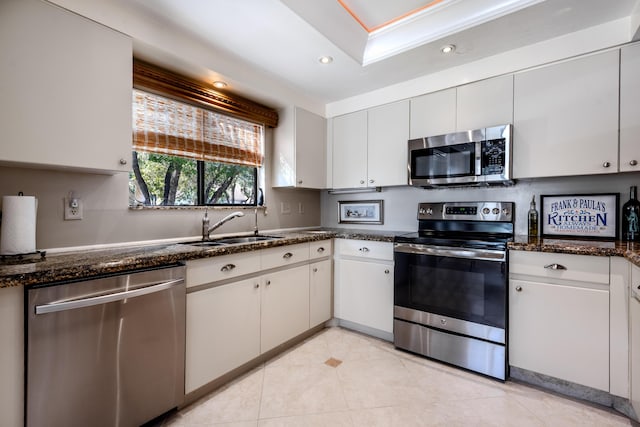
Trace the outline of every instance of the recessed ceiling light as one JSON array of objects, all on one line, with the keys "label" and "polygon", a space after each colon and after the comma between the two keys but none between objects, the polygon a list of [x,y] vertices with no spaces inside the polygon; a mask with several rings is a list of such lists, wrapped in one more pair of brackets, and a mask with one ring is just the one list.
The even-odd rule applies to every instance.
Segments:
[{"label": "recessed ceiling light", "polygon": [[216,81],[213,83],[214,87],[215,87],[220,89],[225,88],[228,86],[226,82],[222,81]]},{"label": "recessed ceiling light", "polygon": [[444,46],[440,49],[443,54],[447,54],[452,53],[455,51],[456,47],[455,45],[450,44]]},{"label": "recessed ceiling light", "polygon": [[328,64],[332,62],[333,60],[334,59],[330,56],[322,56],[318,59],[320,63],[324,64]]}]

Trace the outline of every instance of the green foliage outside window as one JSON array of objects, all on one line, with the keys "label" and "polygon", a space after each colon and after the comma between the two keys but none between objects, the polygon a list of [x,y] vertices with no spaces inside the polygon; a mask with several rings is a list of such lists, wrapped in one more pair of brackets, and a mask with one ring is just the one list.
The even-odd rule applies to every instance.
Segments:
[{"label": "green foliage outside window", "polygon": [[133,151],[133,170],[130,174],[129,185],[130,205],[163,206],[231,205],[255,205],[257,188],[255,167],[201,161],[175,156]]}]

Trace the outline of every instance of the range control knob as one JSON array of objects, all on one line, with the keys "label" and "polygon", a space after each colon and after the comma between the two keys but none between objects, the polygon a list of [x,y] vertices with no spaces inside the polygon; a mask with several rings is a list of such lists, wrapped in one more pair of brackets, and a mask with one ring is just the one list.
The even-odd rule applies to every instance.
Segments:
[{"label": "range control knob", "polygon": [[493,208],[492,213],[496,215],[500,213],[500,209],[498,208]]},{"label": "range control knob", "polygon": [[421,208],[423,207],[419,208],[419,213],[420,215],[424,215],[426,212],[425,208]]},{"label": "range control knob", "polygon": [[433,210],[432,208],[428,208],[426,211],[426,214],[429,215],[433,215]]},{"label": "range control knob", "polygon": [[502,212],[504,214],[502,215],[509,216],[510,214],[510,213],[509,209],[505,208],[504,208]]},{"label": "range control knob", "polygon": [[486,215],[490,213],[490,209],[486,207],[484,209],[483,207],[482,213]]}]

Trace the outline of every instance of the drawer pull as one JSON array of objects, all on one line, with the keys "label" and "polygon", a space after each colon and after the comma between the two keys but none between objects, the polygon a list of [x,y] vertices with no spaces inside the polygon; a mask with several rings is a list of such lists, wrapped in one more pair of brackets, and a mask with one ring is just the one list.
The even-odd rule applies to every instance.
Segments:
[{"label": "drawer pull", "polygon": [[267,280],[266,283],[267,286],[271,285],[271,281],[269,280]]},{"label": "drawer pull", "polygon": [[254,288],[258,289],[260,286],[257,282],[254,286]]},{"label": "drawer pull", "polygon": [[365,253],[369,252],[369,249],[367,247],[363,247],[359,249],[359,251]]},{"label": "drawer pull", "polygon": [[560,270],[567,270],[567,268],[561,264],[553,263],[554,264],[549,264],[544,266],[545,269]]},{"label": "drawer pull", "polygon": [[223,272],[231,271],[232,270],[236,268],[237,267],[233,264],[227,264],[223,266],[220,271]]},{"label": "drawer pull", "polygon": [[390,270],[389,269],[385,269],[384,273],[387,274],[391,273],[390,272]]},{"label": "drawer pull", "polygon": [[284,254],[283,257],[285,259],[289,259],[294,256],[293,255],[293,254],[289,252],[288,252]]},{"label": "drawer pull", "polygon": [[638,161],[636,160],[632,160],[628,163],[632,166],[634,166],[638,165]]},{"label": "drawer pull", "polygon": [[516,286],[515,289],[517,292],[521,292],[522,291],[522,287],[520,286]]},{"label": "drawer pull", "polygon": [[318,253],[323,253],[325,251],[324,247],[319,247],[317,250]]},{"label": "drawer pull", "polygon": [[313,268],[313,272],[316,273],[318,270],[318,268]]}]

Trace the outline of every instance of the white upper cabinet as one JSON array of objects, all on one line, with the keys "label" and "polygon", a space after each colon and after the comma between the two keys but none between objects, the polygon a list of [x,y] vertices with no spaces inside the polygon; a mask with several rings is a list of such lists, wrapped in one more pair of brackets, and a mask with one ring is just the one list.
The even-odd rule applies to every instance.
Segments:
[{"label": "white upper cabinet", "polygon": [[633,45],[621,48],[620,93],[620,164],[619,169],[621,172],[632,171],[640,171],[640,44]]},{"label": "white upper cabinet", "polygon": [[407,145],[409,130],[409,101],[405,100],[370,109],[335,117],[332,124],[333,128],[332,150],[333,188],[355,188],[402,185],[407,185]]},{"label": "white upper cabinet", "polygon": [[336,117],[333,120],[333,128],[332,173],[333,177],[332,184],[332,188],[358,188],[367,186],[367,110]]},{"label": "white upper cabinet", "polygon": [[322,189],[326,187],[326,120],[322,117],[298,107],[289,107],[279,112],[279,123],[274,132],[273,179],[273,187],[292,187]]},{"label": "white upper cabinet", "polygon": [[410,128],[410,138],[412,139],[489,127],[493,126],[513,123],[513,75],[507,75],[476,82],[453,88],[431,93],[411,99]]},{"label": "white upper cabinet", "polygon": [[456,131],[465,131],[513,123],[513,75],[506,75],[461,86],[457,88],[456,120]]},{"label": "white upper cabinet", "polygon": [[515,76],[514,89],[513,169],[515,178],[524,178],[611,173],[618,171],[618,124],[619,56],[618,51],[609,51],[524,72]]},{"label": "white upper cabinet", "polygon": [[3,133],[3,148],[0,153],[0,161],[9,164],[28,164],[46,167],[67,168],[106,173],[129,171],[131,165],[132,43],[129,37],[89,20],[45,2],[36,0],[7,0],[0,4],[0,93],[3,113],[0,117],[0,127]]},{"label": "white upper cabinet", "polygon": [[410,99],[410,139],[420,138],[437,135],[455,132],[456,128],[456,89],[452,88],[424,95]]},{"label": "white upper cabinet", "polygon": [[409,135],[409,101],[406,100],[370,109],[368,111],[368,140],[367,173],[369,186],[386,186],[407,185],[408,181],[407,168],[408,156],[407,152]]}]

